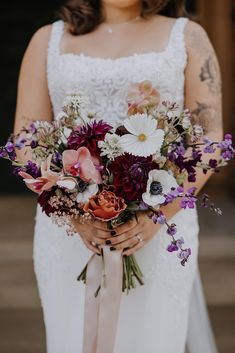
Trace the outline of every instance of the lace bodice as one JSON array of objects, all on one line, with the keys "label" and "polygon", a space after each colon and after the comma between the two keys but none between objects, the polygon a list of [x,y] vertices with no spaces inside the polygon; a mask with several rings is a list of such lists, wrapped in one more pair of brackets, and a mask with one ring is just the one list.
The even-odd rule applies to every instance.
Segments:
[{"label": "lace bodice", "polygon": [[148,79],[152,81],[161,94],[162,100],[167,100],[176,101],[182,108],[184,101],[184,71],[187,60],[187,56],[184,41],[184,29],[187,19],[185,18],[179,18],[174,23],[167,46],[164,51],[158,52],[136,53],[130,56],[113,59],[96,58],[84,55],[85,54],[60,53],[60,44],[64,28],[64,21],[53,22],[51,36],[48,49],[48,61],[47,70],[49,91],[55,117],[61,109],[64,98],[71,93],[76,93],[80,92],[89,96],[92,104],[91,109],[97,113],[99,117],[117,126],[125,117],[127,107],[125,101],[128,86],[132,82],[139,82]]}]

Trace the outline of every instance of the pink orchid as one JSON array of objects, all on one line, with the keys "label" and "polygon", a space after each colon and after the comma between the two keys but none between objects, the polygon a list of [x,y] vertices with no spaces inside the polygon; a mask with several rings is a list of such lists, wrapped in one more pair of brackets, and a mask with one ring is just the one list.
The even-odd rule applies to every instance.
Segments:
[{"label": "pink orchid", "polygon": [[129,86],[129,88],[127,97],[128,109],[128,116],[133,115],[139,113],[145,113],[150,110],[158,106],[158,105],[160,101],[160,95],[158,91],[153,87],[151,81],[146,80],[140,83],[134,83]]},{"label": "pink orchid", "polygon": [[89,151],[86,147],[81,147],[77,150],[67,150],[63,152],[62,157],[64,172],[69,174],[75,177],[78,176],[83,180],[87,182],[93,181],[98,184],[102,183],[102,179],[99,171],[100,167],[98,163],[98,159],[92,157]]},{"label": "pink orchid", "polygon": [[23,179],[24,177],[24,181],[29,189],[39,194],[43,191],[47,191],[51,190],[52,187],[55,186],[60,177],[59,174],[50,170],[52,155],[49,155],[46,160],[42,162],[41,167],[41,177],[35,178],[37,179],[33,178],[30,174],[22,171],[18,173]]},{"label": "pink orchid", "polygon": [[24,178],[24,181],[29,189],[39,194],[44,191],[50,191],[52,187],[58,185],[59,187],[71,190],[75,188],[77,183],[76,179],[72,177],[67,177],[59,174],[50,170],[52,155],[51,155],[47,157],[47,158],[41,165],[41,177],[35,178],[37,179],[34,178],[29,174],[23,171],[19,172],[19,175]]}]

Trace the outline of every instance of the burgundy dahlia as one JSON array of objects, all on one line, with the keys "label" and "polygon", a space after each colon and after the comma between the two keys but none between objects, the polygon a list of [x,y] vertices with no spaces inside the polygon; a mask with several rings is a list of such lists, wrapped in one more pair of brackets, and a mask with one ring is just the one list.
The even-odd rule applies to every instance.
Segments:
[{"label": "burgundy dahlia", "polygon": [[56,211],[55,208],[52,207],[49,202],[51,198],[51,197],[55,196],[55,188],[52,188],[51,191],[44,191],[39,195],[38,200],[39,205],[42,207],[42,211],[48,216],[50,216],[50,214],[55,212]]},{"label": "burgundy dahlia", "polygon": [[75,149],[76,151],[79,147],[84,146],[88,148],[90,152],[94,152],[94,153],[98,151],[98,146],[97,142],[99,141],[103,141],[106,134],[108,132],[113,128],[108,124],[101,120],[99,121],[93,121],[92,123],[88,124],[85,126],[81,126],[76,130],[71,133],[68,139],[68,147],[71,149]]},{"label": "burgundy dahlia", "polygon": [[115,188],[115,195],[122,197],[127,201],[142,200],[142,195],[146,190],[147,183],[148,179],[148,174],[150,170],[157,168],[156,162],[153,162],[151,157],[142,157],[134,156],[126,153],[118,157],[110,164],[109,169],[114,175],[114,179],[113,183]]}]

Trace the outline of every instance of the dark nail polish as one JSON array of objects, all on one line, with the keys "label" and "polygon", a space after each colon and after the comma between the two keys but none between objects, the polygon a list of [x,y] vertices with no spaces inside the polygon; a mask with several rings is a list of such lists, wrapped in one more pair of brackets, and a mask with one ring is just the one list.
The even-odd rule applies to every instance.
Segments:
[{"label": "dark nail polish", "polygon": [[114,231],[111,231],[111,235],[114,236],[116,235],[116,231],[112,230]]},{"label": "dark nail polish", "polygon": [[112,242],[110,240],[106,240],[106,245],[110,245]]},{"label": "dark nail polish", "polygon": [[97,253],[95,253],[99,256],[101,256],[101,254]]},{"label": "dark nail polish", "polygon": [[112,251],[115,251],[117,249],[114,247],[110,247],[111,252]]}]

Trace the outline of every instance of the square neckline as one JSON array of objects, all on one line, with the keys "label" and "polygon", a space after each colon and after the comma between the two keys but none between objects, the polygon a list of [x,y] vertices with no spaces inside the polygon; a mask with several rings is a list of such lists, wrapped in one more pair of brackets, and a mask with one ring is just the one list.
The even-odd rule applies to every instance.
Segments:
[{"label": "square neckline", "polygon": [[130,60],[138,57],[155,56],[161,56],[165,54],[170,50],[173,40],[175,31],[179,22],[183,19],[188,19],[184,17],[178,17],[180,18],[176,18],[169,32],[168,40],[166,46],[163,50],[159,51],[151,51],[141,52],[139,53],[135,52],[132,54],[124,56],[120,56],[115,58],[109,57],[104,57],[94,56],[88,55],[83,52],[78,53],[68,52],[61,52],[61,41],[64,31],[65,26],[64,25],[64,21],[60,19],[61,24],[61,28],[60,35],[58,39],[58,56],[61,58],[81,58],[86,59],[92,61],[109,62],[113,62],[113,63],[121,61]]}]

